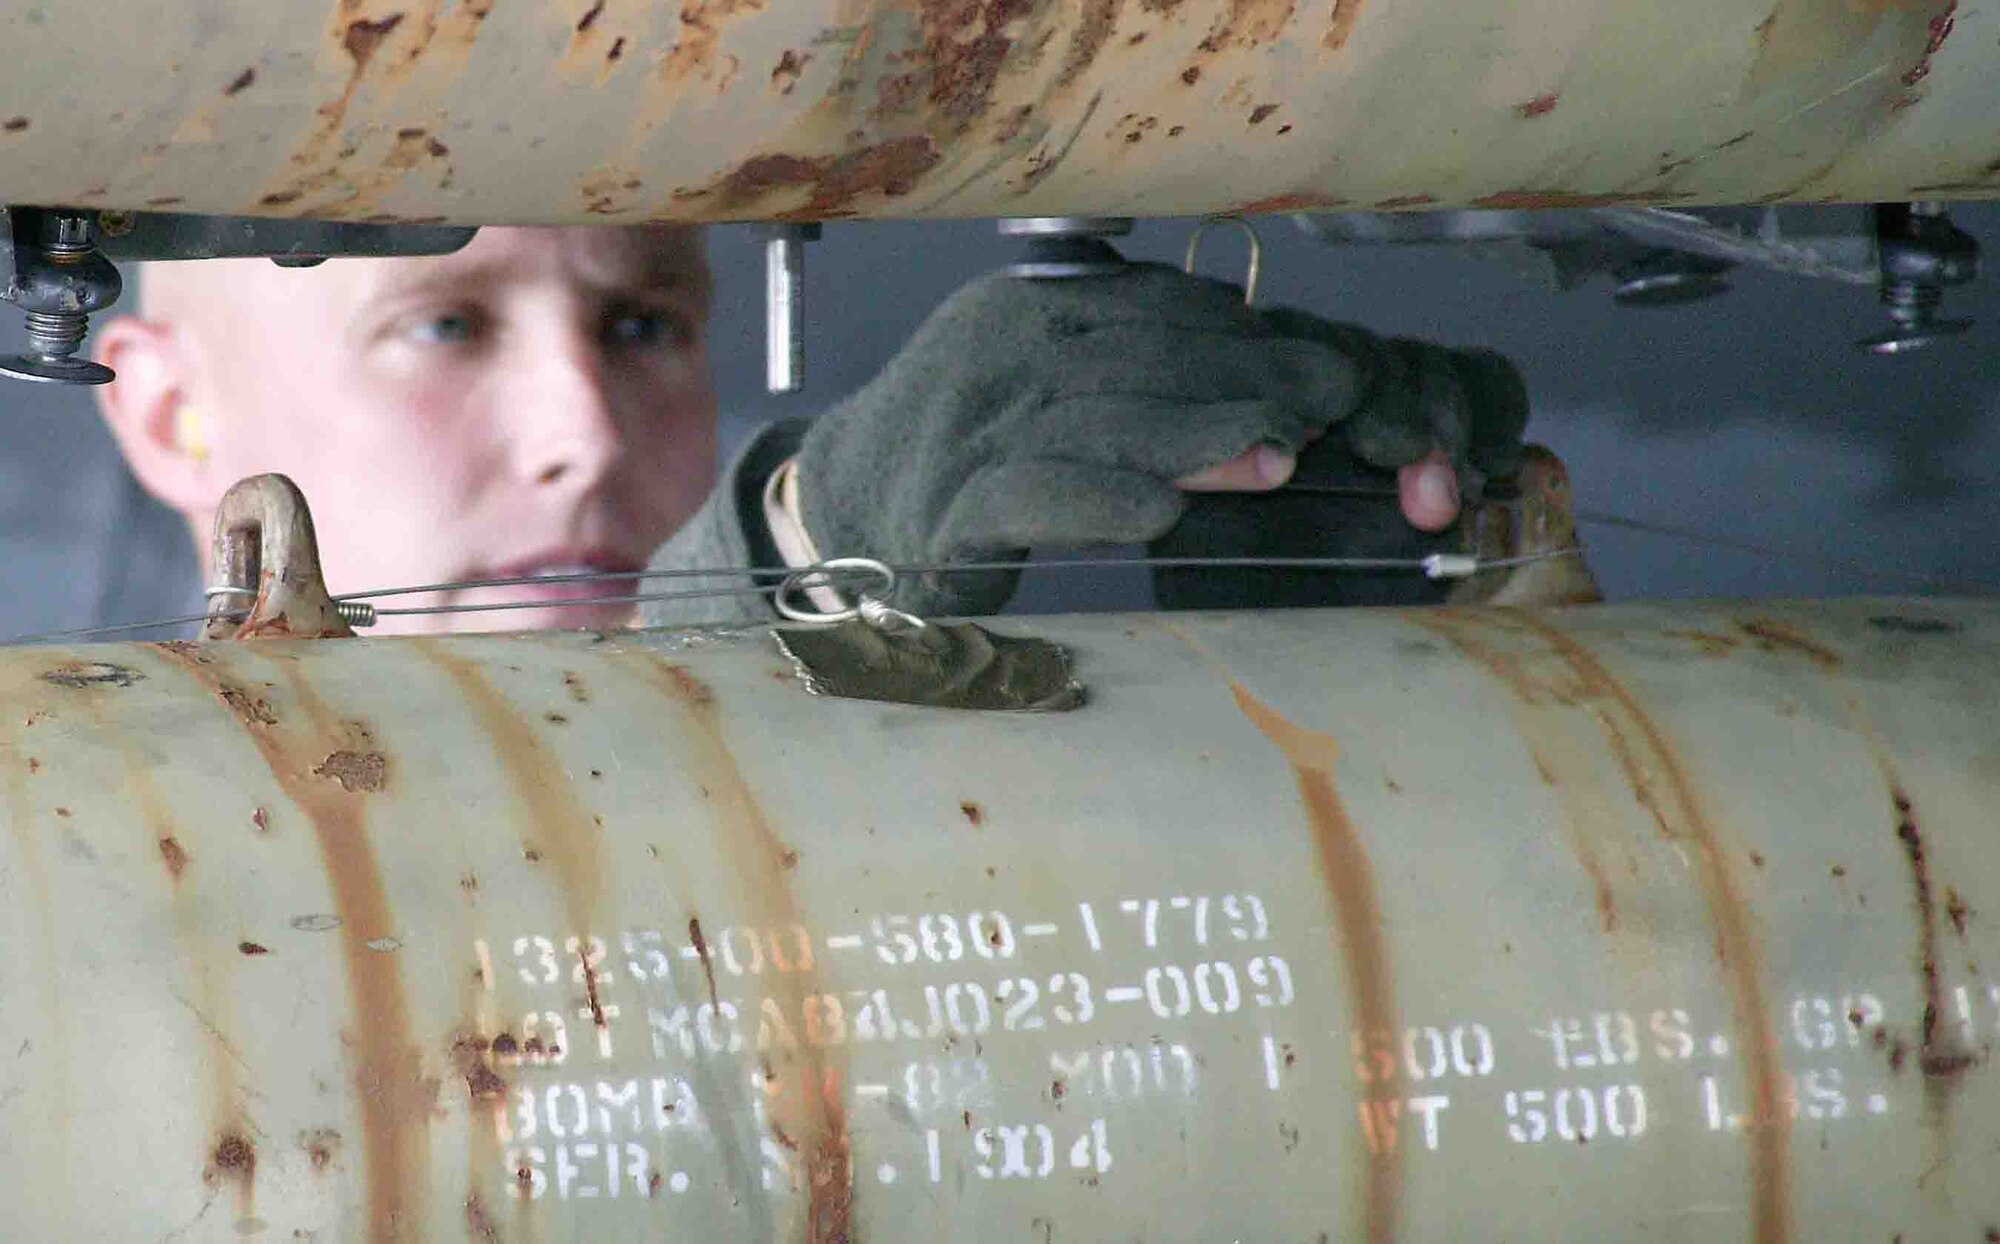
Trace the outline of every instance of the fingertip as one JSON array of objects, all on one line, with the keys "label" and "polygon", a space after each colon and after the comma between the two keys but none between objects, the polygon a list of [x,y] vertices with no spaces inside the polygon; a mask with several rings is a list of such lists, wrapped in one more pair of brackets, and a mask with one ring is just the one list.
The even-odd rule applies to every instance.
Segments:
[{"label": "fingertip", "polygon": [[1260,445],[1254,452],[1254,461],[1257,478],[1267,488],[1281,487],[1291,479],[1296,469],[1297,459],[1293,453],[1271,445]]},{"label": "fingertip", "polygon": [[1407,520],[1418,529],[1427,532],[1443,531],[1456,521],[1460,512],[1461,500],[1456,472],[1441,453],[1434,453],[1422,461],[1399,469],[1399,492],[1402,510]]},{"label": "fingertip", "polygon": [[1183,491],[1206,492],[1262,492],[1274,489],[1289,481],[1296,467],[1296,457],[1283,449],[1261,445],[1224,462],[1176,481],[1176,486]]}]

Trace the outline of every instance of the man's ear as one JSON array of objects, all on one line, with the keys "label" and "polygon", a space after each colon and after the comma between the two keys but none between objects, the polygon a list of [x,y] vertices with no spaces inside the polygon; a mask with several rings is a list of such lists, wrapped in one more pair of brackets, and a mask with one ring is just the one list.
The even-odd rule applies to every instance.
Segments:
[{"label": "man's ear", "polygon": [[94,358],[118,373],[115,381],[96,390],[100,410],[135,476],[156,499],[185,515],[211,510],[220,494],[207,454],[205,421],[191,395],[191,357],[172,324],[121,315],[96,329]]}]

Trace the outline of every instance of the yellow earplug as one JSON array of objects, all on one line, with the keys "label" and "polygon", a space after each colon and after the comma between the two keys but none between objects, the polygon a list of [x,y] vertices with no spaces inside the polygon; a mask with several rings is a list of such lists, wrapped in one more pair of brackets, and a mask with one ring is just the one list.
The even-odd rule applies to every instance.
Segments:
[{"label": "yellow earplug", "polygon": [[190,403],[183,403],[175,409],[175,440],[179,449],[199,462],[205,462],[210,454],[206,436],[206,420],[203,410]]}]

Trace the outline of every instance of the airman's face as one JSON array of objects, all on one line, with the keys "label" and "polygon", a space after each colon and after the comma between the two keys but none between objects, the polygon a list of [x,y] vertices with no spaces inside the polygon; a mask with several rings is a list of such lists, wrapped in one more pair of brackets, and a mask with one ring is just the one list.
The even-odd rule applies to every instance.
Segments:
[{"label": "airman's face", "polygon": [[[191,355],[186,396],[199,415],[210,475],[223,483],[268,470],[285,473],[299,483],[314,511],[326,577],[334,593],[479,578],[585,571],[633,572],[701,503],[715,476],[715,401],[705,357],[709,283],[698,234],[683,229],[491,228],[454,255],[424,259],[336,260],[310,270],[282,270],[258,260],[241,263],[209,288],[228,304],[190,316],[182,343]],[[532,609],[385,620],[379,631],[615,626],[629,619],[630,607],[591,600],[638,591],[635,580],[598,584],[456,591],[378,602],[383,605],[532,601]]]}]

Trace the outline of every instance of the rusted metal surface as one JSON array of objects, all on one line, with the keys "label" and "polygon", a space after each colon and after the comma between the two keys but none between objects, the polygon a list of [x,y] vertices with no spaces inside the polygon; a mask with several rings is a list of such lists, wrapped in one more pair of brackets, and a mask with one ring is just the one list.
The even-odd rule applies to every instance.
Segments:
[{"label": "rusted metal surface", "polygon": [[2000,1143],[2000,933],[1991,810],[2000,800],[2000,608],[1986,602],[1877,602],[1108,617],[1017,622],[1073,649],[1094,701],[1058,718],[974,714],[808,697],[764,632],[95,647],[0,656],[0,1154],[0,1213],[22,1238],[931,1239],[1977,1238],[2000,1221],[1991,1155]]},{"label": "rusted metal surface", "polygon": [[1983,198],[2000,194],[2000,54],[1986,14],[1948,0],[1692,0],[1688,3],[1380,3],[1375,0],[805,0],[781,5],[760,0],[338,0],[254,5],[162,0],[138,15],[125,0],[68,0],[0,12],[0,36],[25,54],[0,86],[0,201],[106,208],[455,223],[1241,212]]}]

